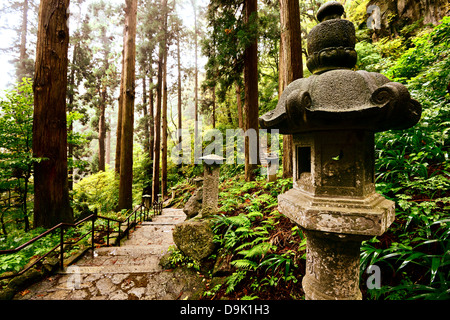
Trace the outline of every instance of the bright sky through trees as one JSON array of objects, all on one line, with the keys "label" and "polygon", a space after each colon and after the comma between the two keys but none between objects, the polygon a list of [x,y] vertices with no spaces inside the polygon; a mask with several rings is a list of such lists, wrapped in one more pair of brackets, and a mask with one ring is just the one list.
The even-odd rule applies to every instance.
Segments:
[{"label": "bright sky through trees", "polygon": [[[20,24],[21,18],[19,14],[8,14],[7,17],[2,16],[0,26],[0,48],[5,48],[11,46],[15,40],[16,34],[12,30],[5,29]],[[3,96],[3,91],[11,87],[11,85],[14,80],[14,71],[15,73],[14,65],[9,61],[12,59],[11,54],[0,51],[0,69],[1,73],[0,78],[0,96]],[[193,28],[194,22],[192,5],[187,1],[181,1],[182,9],[178,6],[177,10],[180,12],[179,16],[183,19],[184,23],[187,28]],[[187,63],[190,63],[194,60],[193,53],[184,55]],[[0,0],[0,9],[4,7],[8,4],[9,0]],[[120,4],[124,3],[124,0],[108,0],[109,3]],[[199,0],[197,4],[201,7],[206,6],[207,0]],[[207,60],[204,59],[199,59],[199,64],[201,68]],[[85,8],[91,2],[96,0],[87,0],[83,5]],[[68,30],[72,31],[75,30],[75,26],[73,26]],[[76,10],[71,2],[71,7]]]}]

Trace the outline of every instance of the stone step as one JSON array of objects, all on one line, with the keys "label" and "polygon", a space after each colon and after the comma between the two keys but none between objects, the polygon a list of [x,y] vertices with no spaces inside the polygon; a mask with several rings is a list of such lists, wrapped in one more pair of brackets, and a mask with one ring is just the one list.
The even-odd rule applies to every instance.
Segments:
[{"label": "stone step", "polygon": [[137,256],[135,257],[146,255],[159,255],[167,250],[168,245],[159,245],[157,244],[145,245],[133,244],[135,245],[116,247],[103,247],[94,249],[95,255],[100,256],[125,256],[132,257]]},{"label": "stone step", "polygon": [[63,271],[59,271],[58,274],[122,274],[145,273],[154,273],[159,272],[163,269],[157,264],[147,264],[145,265],[118,265],[96,266],[83,266],[77,265],[68,267]]},{"label": "stone step", "polygon": [[[143,226],[160,225],[166,225],[173,226],[177,223],[166,221],[168,222],[162,221],[151,221],[153,222],[148,221],[147,222],[143,222],[142,225]],[[182,222],[181,220],[180,222]]]}]

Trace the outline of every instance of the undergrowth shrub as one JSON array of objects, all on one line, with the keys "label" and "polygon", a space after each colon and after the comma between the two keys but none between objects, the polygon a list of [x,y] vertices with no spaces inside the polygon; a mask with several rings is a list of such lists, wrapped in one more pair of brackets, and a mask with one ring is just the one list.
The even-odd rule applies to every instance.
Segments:
[{"label": "undergrowth shrub", "polygon": [[[228,276],[221,290],[221,294],[230,297],[244,299],[251,299],[267,297],[273,297],[274,292],[280,291],[279,298],[285,299],[300,298],[301,294],[296,285],[303,269],[298,267],[304,264],[306,240],[298,228],[277,210],[277,195],[292,187],[292,179],[280,179],[274,182],[267,182],[262,179],[246,182],[238,176],[221,183],[219,199],[219,213],[212,219],[214,236],[214,240],[225,254],[232,255],[231,264],[236,271]],[[220,292],[218,287],[214,292]]]},{"label": "undergrowth shrub", "polygon": [[396,202],[396,220],[384,235],[364,242],[361,249],[361,272],[362,276],[369,265],[376,264],[382,269],[382,289],[367,290],[367,297],[374,299],[450,299],[450,293],[450,183],[449,144],[450,94],[446,91],[450,81],[450,17],[445,17],[440,25],[422,32],[411,40],[413,47],[404,52],[386,73],[391,80],[404,83],[410,91],[412,96],[422,104],[423,111],[421,120],[415,127],[406,130],[382,132],[376,135],[376,153],[377,191]]}]

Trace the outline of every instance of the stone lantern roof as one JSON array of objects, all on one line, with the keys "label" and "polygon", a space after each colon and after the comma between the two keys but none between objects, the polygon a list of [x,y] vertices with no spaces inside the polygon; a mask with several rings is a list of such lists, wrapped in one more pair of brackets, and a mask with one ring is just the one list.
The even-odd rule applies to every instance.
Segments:
[{"label": "stone lantern roof", "polygon": [[280,134],[291,134],[327,130],[365,130],[375,132],[393,129],[405,129],[414,125],[419,121],[421,114],[421,106],[416,100],[412,99],[406,87],[400,83],[392,82],[382,74],[360,70],[356,71],[352,70],[356,64],[357,56],[355,49],[356,38],[354,26],[349,20],[340,19],[345,10],[339,2],[332,1],[323,5],[319,10],[317,16],[320,23],[313,28],[308,35],[308,52],[307,67],[313,73],[310,77],[299,79],[291,83],[283,92],[275,109],[268,112],[259,118],[260,128],[269,129],[279,129]]}]

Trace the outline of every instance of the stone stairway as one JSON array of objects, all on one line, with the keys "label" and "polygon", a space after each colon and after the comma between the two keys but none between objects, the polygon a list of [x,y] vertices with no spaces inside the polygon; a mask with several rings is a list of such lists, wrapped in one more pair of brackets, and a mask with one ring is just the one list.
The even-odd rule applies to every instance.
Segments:
[{"label": "stone stairway", "polygon": [[33,285],[26,290],[16,295],[14,299],[39,300],[134,300],[140,299],[165,300],[186,299],[195,291],[199,280],[197,274],[193,271],[181,269],[171,270],[163,270],[159,265],[160,259],[173,244],[172,231],[175,225],[185,220],[185,215],[181,209],[165,208],[161,215],[154,217],[152,221],[144,222],[137,227],[127,240],[123,241],[120,247],[108,247],[96,248],[93,254],[88,253],[76,263],[55,275]]}]

